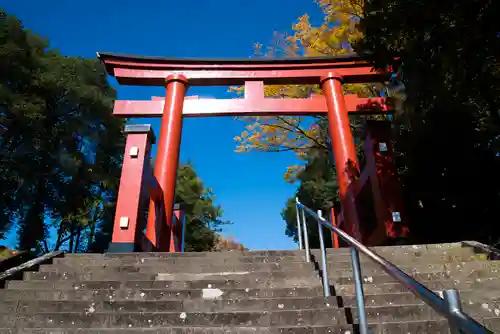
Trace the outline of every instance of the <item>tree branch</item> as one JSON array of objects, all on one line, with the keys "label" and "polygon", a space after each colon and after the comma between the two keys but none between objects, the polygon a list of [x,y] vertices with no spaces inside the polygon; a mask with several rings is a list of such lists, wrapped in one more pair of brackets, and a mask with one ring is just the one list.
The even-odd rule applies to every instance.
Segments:
[{"label": "tree branch", "polygon": [[304,136],[314,142],[318,147],[327,148],[329,147],[322,143],[321,143],[315,138],[308,135],[302,128],[287,121],[284,117],[280,116],[278,118],[290,126],[294,128]]}]

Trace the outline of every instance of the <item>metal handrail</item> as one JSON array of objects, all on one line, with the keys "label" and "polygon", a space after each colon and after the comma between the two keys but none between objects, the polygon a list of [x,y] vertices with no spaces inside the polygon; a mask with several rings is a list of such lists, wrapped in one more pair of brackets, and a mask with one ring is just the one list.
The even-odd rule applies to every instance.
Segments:
[{"label": "metal handrail", "polygon": [[[334,231],[344,240],[352,246],[353,271],[356,287],[356,298],[360,322],[360,332],[364,334],[368,332],[367,326],[366,315],[364,308],[364,297],[362,285],[361,272],[359,266],[359,256],[358,251],[362,253],[375,263],[379,264],[382,269],[437,312],[446,318],[449,323],[453,333],[459,333],[463,332],[472,334],[487,333],[493,333],[484,327],[468,315],[462,311],[459,297],[457,291],[453,289],[445,291],[444,298],[442,298],[407,274],[396,266],[367,247],[344,231],[333,225],[328,221],[304,205],[297,198],[296,202],[297,210],[302,209],[302,213],[306,212],[318,221],[318,223]],[[323,276],[327,275],[326,265],[323,269]],[[322,256],[326,257],[326,253],[322,252]],[[330,292],[324,292],[327,297]],[[329,286],[324,288],[329,291]]]}]

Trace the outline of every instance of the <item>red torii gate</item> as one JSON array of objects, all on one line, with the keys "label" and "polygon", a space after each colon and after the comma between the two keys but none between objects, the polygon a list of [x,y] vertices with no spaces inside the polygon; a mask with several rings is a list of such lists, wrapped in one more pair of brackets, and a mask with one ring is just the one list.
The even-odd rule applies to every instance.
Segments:
[{"label": "red torii gate", "polygon": [[[153,180],[147,182],[152,196],[145,236],[151,250],[173,251],[171,235],[174,206],[174,197],[183,117],[216,116],[243,116],[304,115],[327,114],[339,184],[345,230],[360,240],[364,239],[360,231],[355,201],[349,188],[353,180],[352,175],[359,175],[359,166],[348,116],[348,112],[388,112],[384,98],[363,99],[353,95],[343,95],[342,83],[359,83],[383,81],[387,78],[387,73],[375,72],[368,63],[356,55],[320,58],[220,60],[188,59],[173,59],[158,57],[141,57],[101,53],[97,56],[105,65],[107,72],[115,77],[121,85],[166,86],[166,96],[164,100],[142,101],[115,101],[114,115],[125,117],[162,117],[161,128]],[[139,214],[135,214],[135,221],[130,224],[123,224],[124,217],[128,219],[130,215],[122,215],[121,210],[126,210],[128,202],[139,203],[140,190],[124,192],[120,183],[120,188],[112,243],[115,250],[137,250]],[[306,99],[280,99],[264,97],[264,84],[320,84],[325,96],[316,96]],[[245,96],[241,99],[201,99],[185,97],[189,86],[245,85]],[[147,157],[152,141],[143,136],[137,143],[143,146]],[[144,175],[146,159],[141,159],[139,164],[135,166],[137,176]],[[127,182],[134,173],[129,171],[126,177],[122,174],[121,182]],[[158,211],[157,202],[162,202],[163,211]],[[136,189],[143,189],[146,185],[140,184]]]}]

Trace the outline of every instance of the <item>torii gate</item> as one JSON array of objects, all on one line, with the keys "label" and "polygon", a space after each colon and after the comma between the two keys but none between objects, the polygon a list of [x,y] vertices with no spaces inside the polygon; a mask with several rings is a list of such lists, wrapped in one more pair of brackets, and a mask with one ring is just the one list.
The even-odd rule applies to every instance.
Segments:
[{"label": "torii gate", "polygon": [[[354,95],[343,95],[342,83],[362,83],[384,81],[388,73],[375,72],[369,64],[357,55],[333,57],[281,59],[210,60],[204,59],[173,59],[169,58],[128,56],[108,53],[98,53],[98,57],[104,64],[108,73],[116,77],[118,82],[125,85],[166,86],[166,98],[149,101],[115,101],[114,115],[124,117],[161,117],[161,127],[153,180],[143,180],[148,171],[150,146],[152,141],[149,128],[145,129],[132,128],[130,134],[143,134],[142,138],[129,135],[126,150],[134,150],[134,154],[125,157],[118,199],[112,245],[113,251],[153,250],[174,251],[172,236],[174,211],[174,199],[183,117],[216,116],[250,116],[307,115],[327,114],[339,185],[339,189],[345,230],[360,241],[367,238],[361,234],[356,207],[353,175],[361,176],[348,116],[348,112],[388,112],[384,98],[360,98]],[[305,99],[280,99],[264,97],[264,84],[319,84],[325,96],[315,96]],[[241,99],[202,99],[186,97],[188,86],[226,86],[245,85],[245,96]],[[149,188],[151,197],[145,236],[147,246],[138,246],[140,231],[140,201],[145,188]],[[390,211],[403,212],[400,204],[389,203]],[[138,159],[141,146],[144,155],[133,165],[126,161],[131,157]],[[157,208],[160,201],[162,209]]]}]

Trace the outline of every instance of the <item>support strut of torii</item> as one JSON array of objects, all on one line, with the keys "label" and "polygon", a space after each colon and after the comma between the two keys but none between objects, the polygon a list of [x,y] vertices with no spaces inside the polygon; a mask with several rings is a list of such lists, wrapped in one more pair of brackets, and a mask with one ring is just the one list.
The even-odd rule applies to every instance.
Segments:
[{"label": "support strut of torii", "polygon": [[[371,65],[356,55],[321,58],[215,60],[199,59],[173,59],[158,57],[141,57],[101,53],[97,56],[104,64],[109,74],[115,76],[119,83],[125,85],[166,86],[166,96],[163,100],[155,99],[151,101],[115,101],[114,115],[124,117],[158,117],[162,118],[154,175],[162,196],[163,208],[161,220],[156,217],[158,212],[151,201],[145,237],[155,249],[169,251],[173,212],[175,188],[183,117],[218,116],[234,116],[327,115],[339,184],[345,230],[359,240],[364,239],[360,232],[356,204],[347,191],[352,181],[352,169],[360,170],[347,113],[384,113],[389,111],[383,98],[362,99],[356,96],[343,94],[342,83],[361,83],[385,81],[389,74],[374,71]],[[264,86],[276,84],[319,84],[325,96],[315,96],[305,99],[280,99],[264,97]],[[245,85],[245,97],[240,99],[201,99],[185,96],[189,86],[218,86]],[[115,220],[115,230],[119,225],[118,219],[121,215],[118,211]],[[113,242],[118,243],[126,241],[113,237]]]}]

